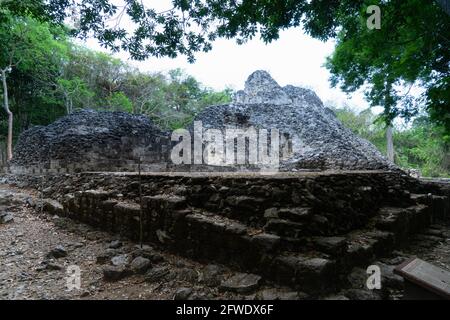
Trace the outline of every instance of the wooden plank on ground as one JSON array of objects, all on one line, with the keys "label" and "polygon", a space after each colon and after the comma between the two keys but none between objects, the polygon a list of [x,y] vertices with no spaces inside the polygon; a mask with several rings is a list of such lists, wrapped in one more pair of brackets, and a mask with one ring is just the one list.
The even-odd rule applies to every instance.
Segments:
[{"label": "wooden plank on ground", "polygon": [[395,273],[401,276],[406,280],[443,298],[450,300],[450,271],[446,270],[417,258],[413,258],[406,261],[394,269],[394,273]]}]

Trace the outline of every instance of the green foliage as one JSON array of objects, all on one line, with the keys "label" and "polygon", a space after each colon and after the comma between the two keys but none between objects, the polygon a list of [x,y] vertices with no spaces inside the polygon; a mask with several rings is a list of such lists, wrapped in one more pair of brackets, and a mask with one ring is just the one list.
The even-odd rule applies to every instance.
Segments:
[{"label": "green foliage", "polygon": [[[57,99],[54,90],[55,81],[59,76],[61,68],[66,58],[66,40],[62,29],[56,26],[52,26],[48,23],[37,20],[31,16],[24,15],[16,16],[2,6],[0,10],[0,41],[2,45],[0,51],[0,68],[10,70],[6,78],[8,87],[10,108],[14,115],[14,132],[15,136],[24,129],[28,128],[32,124],[45,124],[64,113]],[[1,126],[0,136],[6,135],[5,127]],[[5,114],[2,110],[2,122]]]},{"label": "green foliage", "polygon": [[[416,119],[411,128],[394,133],[397,162],[404,167],[419,167],[427,175],[448,175],[448,144],[450,140],[450,82],[449,41],[450,19],[435,2],[424,0],[395,0],[383,1],[353,0],[329,1],[315,0],[199,1],[172,0],[173,8],[159,13],[137,0],[125,0],[125,8],[118,8],[112,0],[0,0],[0,67],[13,66],[8,78],[11,106],[15,116],[15,135],[34,124],[48,124],[63,114],[82,108],[117,110],[148,115],[163,128],[177,128],[185,125],[207,105],[225,103],[231,101],[231,90],[216,92],[203,86],[194,78],[177,69],[165,74],[142,73],[107,54],[96,52],[73,44],[67,39],[70,33],[82,36],[95,35],[106,48],[127,50],[133,58],[142,60],[150,56],[163,56],[174,57],[182,53],[194,62],[194,52],[211,50],[211,42],[219,37],[235,38],[239,44],[258,35],[267,43],[277,38],[280,30],[301,25],[308,34],[323,41],[337,36],[336,50],[329,58],[326,65],[332,74],[332,82],[348,93],[367,85],[367,97],[372,105],[382,105],[385,109],[382,117],[376,118],[369,110],[356,115],[349,110],[337,110],[338,115],[354,132],[371,141],[383,152],[386,146],[383,121],[388,122],[397,117],[415,118],[424,107],[433,123]],[[366,26],[367,15],[364,9],[373,4],[379,4],[382,14],[382,30],[369,30]],[[118,19],[116,25],[107,22],[118,14],[120,9],[136,24],[135,30],[123,30]],[[425,93],[418,99],[399,89],[413,85],[423,88]],[[72,31],[64,26],[63,21],[74,12],[78,22]],[[0,113],[0,135],[6,134],[3,109]]]},{"label": "green foliage", "polygon": [[[160,57],[175,57],[180,54],[187,56],[189,61],[193,63],[195,52],[209,51],[216,38],[234,38],[240,44],[259,35],[263,41],[268,42],[278,38],[280,30],[300,26],[313,37],[323,40],[337,37],[337,48],[326,64],[332,75],[331,82],[349,93],[368,84],[367,98],[372,105],[380,105],[385,108],[383,118],[387,124],[398,116],[408,119],[418,114],[420,105],[425,107],[433,121],[444,128],[444,134],[448,137],[450,133],[450,112],[448,106],[450,91],[450,56],[448,31],[450,27],[450,18],[436,0],[334,0],[330,1],[316,0],[216,0],[200,1],[173,0],[170,9],[159,12],[151,7],[151,3],[138,0],[125,0],[122,8],[114,0],[80,0],[74,2],[70,0],[23,0],[21,5],[5,0],[9,8],[19,15],[31,12],[45,21],[61,24],[69,16],[78,21],[71,32],[82,38],[94,35],[105,47],[116,51],[122,49],[128,51],[133,59],[143,60],[151,56]],[[378,5],[381,9],[381,30],[369,30],[366,25],[368,15],[366,10],[369,5]],[[423,88],[425,93],[417,99],[398,88],[414,86]],[[135,28],[123,28],[120,20],[125,16],[134,23]]]},{"label": "green foliage", "polygon": [[407,130],[394,133],[394,139],[397,151],[397,160],[399,165],[403,167],[419,168],[424,176],[446,177],[450,177],[450,144],[441,139],[443,132],[443,128],[433,126],[428,117],[419,117],[414,122],[411,128]]},{"label": "green foliage", "polygon": [[83,105],[87,105],[90,103],[86,103],[93,98],[94,94],[87,86],[87,85],[81,78],[75,77],[71,79],[60,78],[56,80],[57,87],[56,92],[61,94],[64,100],[66,108],[66,112],[69,113],[73,112],[74,110],[82,108]]},{"label": "green foliage", "polygon": [[119,111],[124,111],[129,112],[131,113],[133,109],[132,103],[128,97],[122,92],[114,92],[109,96],[108,96],[106,100],[108,105],[108,110]]},{"label": "green foliage", "polygon": [[170,71],[166,74],[158,73],[143,73],[106,54],[93,51],[77,46],[71,46],[70,53],[70,61],[64,66],[62,78],[59,82],[59,89],[65,99],[69,98],[73,106],[72,110],[87,108],[145,114],[165,129],[182,127],[189,123],[195,114],[210,104],[225,103],[231,101],[231,90],[226,90],[219,92],[204,87],[193,77],[179,69]]},{"label": "green foliage", "polygon": [[[115,50],[126,49],[134,59],[143,60],[151,56],[175,57],[179,54],[186,55],[190,61],[194,61],[194,53],[201,51],[209,51],[212,47],[212,42],[218,38],[236,38],[238,43],[242,43],[254,37],[259,33],[264,42],[269,42],[278,38],[280,30],[303,24],[304,29],[313,36],[324,40],[334,36],[336,30],[340,25],[339,17],[357,13],[363,1],[357,0],[324,1],[320,0],[245,0],[241,1],[227,0],[190,1],[184,0],[173,0],[170,8],[159,12],[151,7],[151,3],[138,0],[124,0],[125,6],[119,7],[114,0],[80,0],[73,3],[68,0],[48,0],[49,4],[44,6],[44,16],[52,18],[59,23],[69,16],[75,16],[78,22],[73,32],[83,38],[94,35],[105,47]],[[125,16],[135,24],[135,29],[121,27],[121,19]],[[69,10],[74,7],[78,10]]]},{"label": "green foliage", "polygon": [[175,129],[184,127],[192,121],[193,117],[207,106],[216,104],[227,103],[231,101],[231,90],[227,89],[220,92],[213,91],[212,89],[203,87],[195,78],[186,74],[181,70],[171,70],[167,76],[160,74],[152,75],[160,81],[154,81],[159,87],[149,101],[147,107],[143,113],[148,115],[163,128]]},{"label": "green foliage", "polygon": [[[223,103],[231,101],[231,90],[218,92],[202,86],[196,79],[180,70],[173,70],[166,74],[159,73],[153,74],[140,72],[121,61],[107,54],[94,51],[76,45],[69,41],[64,29],[55,24],[36,19],[20,6],[9,6],[16,10],[16,14],[2,6],[0,10],[0,40],[3,45],[0,50],[0,68],[12,67],[7,78],[11,109],[14,115],[14,137],[33,125],[46,125],[65,114],[84,108],[145,114],[165,129],[183,127],[189,122],[195,114],[210,104]],[[3,139],[7,132],[6,113],[0,108],[0,138]]]},{"label": "green foliage", "polygon": [[[422,115],[414,120],[409,128],[402,130],[396,129],[393,136],[395,153],[395,160],[396,164],[405,169],[419,169],[424,176],[439,177],[450,177],[450,144],[442,139],[444,129],[435,125],[428,117]],[[374,144],[383,154],[386,154],[386,147],[385,126],[383,122],[377,121],[378,117],[373,114],[370,109],[357,113],[347,107],[339,109],[333,108],[333,110],[341,122],[359,136],[368,140]]]},{"label": "green foliage", "polygon": [[47,23],[43,23],[30,16],[14,16],[7,10],[0,8],[0,38],[2,41],[2,49],[0,52],[0,63],[4,66],[10,65],[24,72],[31,72],[36,69],[41,67],[49,70],[56,63],[60,62],[64,57],[66,48],[63,30],[57,27],[52,27]]},{"label": "green foliage", "polygon": [[[444,128],[443,134],[450,134],[450,112],[448,106],[450,99],[450,55],[448,33],[450,29],[450,18],[435,1],[415,0],[399,0],[383,1],[365,1],[358,16],[341,17],[342,28],[338,34],[336,50],[328,59],[326,65],[332,75],[331,80],[333,85],[339,85],[345,92],[352,92],[367,84],[366,96],[372,106],[380,105],[384,107],[383,117],[388,124],[399,115],[407,120],[417,115],[420,111],[420,106],[424,105],[432,120],[439,126]],[[366,25],[365,7],[375,4],[381,7],[381,30],[369,30]],[[424,93],[419,97],[412,96],[408,89],[414,86],[424,88]]]},{"label": "green foliage", "polygon": [[225,90],[218,92],[214,91],[210,89],[205,89],[205,90],[200,98],[199,103],[201,109],[202,109],[207,106],[225,104],[230,102],[231,101],[231,97],[233,93],[233,89],[227,88]]},{"label": "green foliage", "polygon": [[341,108],[331,107],[331,108],[341,122],[354,133],[359,136],[373,143],[382,154],[386,155],[386,148],[385,127],[384,123],[376,120],[378,120],[377,116],[373,114],[371,110],[367,109],[357,113],[347,106]]}]

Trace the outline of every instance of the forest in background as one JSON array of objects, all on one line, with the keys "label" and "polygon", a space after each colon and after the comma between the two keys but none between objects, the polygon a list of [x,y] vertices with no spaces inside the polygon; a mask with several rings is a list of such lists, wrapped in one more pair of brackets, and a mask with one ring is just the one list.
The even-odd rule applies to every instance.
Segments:
[{"label": "forest in background", "polygon": [[[394,151],[394,159],[396,164],[402,168],[407,169],[418,169],[423,176],[432,177],[450,177],[450,144],[443,138],[444,134],[444,129],[435,125],[430,119],[428,115],[425,113],[414,118],[408,124],[402,125],[394,125],[393,135]],[[371,142],[385,155],[387,149],[386,126],[380,117],[376,115],[369,109],[358,112],[348,106],[338,107],[328,106],[333,110],[341,122],[359,136]]]},{"label": "forest in background", "polygon": [[[75,44],[71,39],[68,31],[62,26],[39,20],[28,14],[16,15],[0,8],[0,40],[3,45],[0,54],[1,67],[8,64],[12,66],[7,72],[10,109],[14,115],[14,138],[16,139],[21,132],[35,125],[46,125],[60,117],[81,108],[110,111],[121,111],[147,115],[157,124],[165,129],[172,129],[184,126],[191,121],[194,115],[208,105],[230,102],[232,90],[216,91],[204,86],[193,77],[180,70],[173,70],[167,73],[144,73],[107,54],[91,50]],[[442,129],[431,122],[426,112],[412,120],[408,129],[394,130],[395,162],[403,168],[417,168],[426,176],[450,176],[449,144]],[[348,108],[334,110],[340,120],[355,133],[373,143],[384,153],[386,149],[385,124],[381,121],[369,110],[357,113]],[[0,141],[5,141],[7,134],[7,116],[3,108],[0,112]]]}]

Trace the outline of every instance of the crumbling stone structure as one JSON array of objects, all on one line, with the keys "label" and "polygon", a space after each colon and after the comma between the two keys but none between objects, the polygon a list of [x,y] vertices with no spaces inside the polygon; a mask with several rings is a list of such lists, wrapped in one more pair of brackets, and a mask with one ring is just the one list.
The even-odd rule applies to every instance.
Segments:
[{"label": "crumbling stone structure", "polygon": [[13,160],[10,165],[10,171],[14,173],[26,173],[30,174],[47,173],[56,173],[90,171],[133,171],[138,169],[139,160],[142,164],[142,169],[148,171],[164,171],[167,160],[168,134],[157,127],[147,117],[120,112],[98,112],[91,110],[82,110],[62,118],[47,126],[36,126],[22,133],[15,147]]},{"label": "crumbling stone structure", "polygon": [[[264,71],[256,71],[246,80],[245,89],[238,92],[231,104],[208,107],[194,119],[202,124],[200,135],[204,137],[209,129],[224,130],[231,128],[245,130],[251,127],[260,130],[279,130],[281,138],[279,156],[281,160],[277,169],[283,171],[312,170],[398,170],[395,166],[384,158],[376,148],[369,142],[356,136],[341,124],[332,111],[325,107],[313,91],[292,86],[281,87]],[[11,171],[17,173],[96,171],[136,171],[140,160],[144,171],[249,171],[255,167],[248,164],[227,166],[190,163],[183,165],[173,165],[171,158],[171,151],[176,141],[171,141],[171,133],[160,130],[147,117],[117,112],[97,112],[90,110],[85,110],[67,116],[46,127],[34,127],[22,134],[15,148],[14,158],[11,163]],[[247,136],[246,146],[253,146]],[[203,143],[201,153],[205,150],[207,143]],[[267,142],[271,144],[270,134]]]},{"label": "crumbling stone structure", "polygon": [[290,85],[282,87],[275,82],[266,71],[257,71],[250,75],[245,84],[245,89],[237,92],[232,104],[210,107],[197,116],[196,120],[202,122],[204,128],[245,128],[250,126],[266,129],[277,129],[285,136],[292,139],[295,144],[292,155],[281,161],[281,168],[284,172],[300,169],[328,170],[332,169],[355,170],[387,170],[396,169],[371,143],[354,135],[350,130],[344,127],[336,117],[332,110],[326,108],[318,97],[312,90],[296,87]]},{"label": "crumbling stone structure", "polygon": [[[140,237],[140,222],[142,222],[143,240],[180,254],[205,262],[215,261],[246,272],[256,273],[271,281],[317,296],[333,292],[346,284],[341,281],[356,266],[366,267],[377,259],[408,242],[410,236],[438,220],[450,218],[450,190],[421,183],[408,176],[390,172],[372,171],[353,171],[336,173],[284,173],[265,177],[249,173],[245,174],[146,174],[139,179],[138,174],[105,174],[85,173],[76,175],[54,176],[43,181],[38,177],[31,178],[30,185],[45,186],[44,196],[59,200],[45,200],[44,209],[50,213],[72,218],[137,241]],[[139,185],[142,189],[143,201],[139,201]]]}]

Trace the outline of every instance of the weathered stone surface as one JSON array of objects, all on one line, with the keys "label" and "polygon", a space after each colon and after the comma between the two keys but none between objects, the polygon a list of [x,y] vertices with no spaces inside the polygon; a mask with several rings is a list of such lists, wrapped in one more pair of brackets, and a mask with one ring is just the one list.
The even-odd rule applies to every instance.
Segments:
[{"label": "weathered stone surface", "polygon": [[288,289],[283,289],[272,288],[268,289],[264,289],[257,293],[255,298],[259,300],[303,300],[308,298],[308,295],[302,292],[293,291]]},{"label": "weathered stone surface", "polygon": [[193,291],[193,289],[191,288],[179,288],[175,294],[174,299],[175,300],[186,300],[192,295]]},{"label": "weathered stone surface", "polygon": [[64,268],[60,265],[55,263],[53,263],[50,262],[46,264],[46,268],[47,270],[58,271],[63,269]]},{"label": "weathered stone surface", "polygon": [[54,215],[63,215],[64,213],[64,209],[62,204],[57,201],[50,199],[44,199],[43,202],[43,210],[47,212]]},{"label": "weathered stone surface", "polygon": [[261,233],[252,237],[252,242],[256,244],[259,247],[264,249],[264,251],[268,251],[268,252],[276,250],[279,247],[280,243],[280,237],[276,235],[265,233]]},{"label": "weathered stone surface", "polygon": [[108,263],[110,262],[112,257],[113,257],[117,254],[115,250],[113,249],[107,249],[106,251],[100,254],[96,257],[96,263],[99,264],[103,264]]},{"label": "weathered stone surface", "polygon": [[312,240],[315,248],[326,253],[332,254],[336,255],[342,253],[345,249],[346,245],[346,241],[345,237],[316,237]]},{"label": "weathered stone surface", "polygon": [[267,223],[264,228],[266,232],[270,232],[275,233],[280,236],[290,237],[297,238],[301,236],[304,229],[304,224],[281,219],[270,219]]},{"label": "weathered stone surface", "polygon": [[270,209],[266,209],[264,213],[264,218],[269,219],[275,219],[279,218],[278,213],[278,208],[268,208]]},{"label": "weathered stone surface", "polygon": [[170,277],[171,273],[170,268],[166,266],[158,266],[160,267],[155,267],[151,269],[146,273],[145,277],[146,281],[151,282],[155,282],[162,281]]},{"label": "weathered stone surface", "polygon": [[296,222],[304,222],[311,214],[311,209],[309,208],[305,208],[298,207],[294,208],[282,208],[278,210],[277,214],[279,218],[288,220]]},{"label": "weathered stone surface", "polygon": [[105,266],[103,269],[103,276],[106,281],[117,281],[122,279],[128,276],[129,272],[125,267],[121,266]]},{"label": "weathered stone surface", "polygon": [[199,280],[200,282],[212,287],[217,286],[219,286],[223,279],[223,268],[217,265],[211,264],[209,264],[204,268],[200,274],[200,278]]},{"label": "weathered stone surface", "polygon": [[12,213],[5,212],[1,212],[3,213],[0,213],[0,224],[5,224],[10,223],[14,221],[14,218]]},{"label": "weathered stone surface", "polygon": [[113,249],[117,249],[121,247],[122,247],[122,242],[119,240],[115,240],[113,241],[109,244],[109,248]]},{"label": "weathered stone surface", "polygon": [[349,300],[349,298],[343,295],[330,295],[332,296],[328,296],[323,299],[325,300]]},{"label": "weathered stone surface", "polygon": [[231,196],[226,199],[227,202],[230,206],[242,209],[247,209],[254,210],[259,207],[264,200],[263,199],[246,196]]},{"label": "weathered stone surface", "polygon": [[184,281],[192,283],[197,283],[199,278],[199,273],[198,271],[191,268],[185,267],[178,270],[177,275],[177,279],[181,281]]},{"label": "weathered stone surface", "polygon": [[130,260],[130,256],[126,254],[121,254],[123,255],[114,256],[111,260],[111,264],[114,266],[122,267],[126,267],[129,264]]},{"label": "weathered stone surface", "polygon": [[260,284],[262,277],[254,274],[239,273],[222,282],[220,287],[222,290],[235,292],[240,293],[248,293],[258,288]]},{"label": "weathered stone surface", "polygon": [[273,261],[270,269],[270,272],[278,282],[288,285],[296,282],[301,288],[301,290],[309,293],[312,291],[330,290],[331,283],[336,282],[336,279],[332,280],[336,271],[335,267],[335,263],[331,260],[325,258],[305,256],[301,254],[293,254],[276,257]]},{"label": "weathered stone surface", "polygon": [[381,300],[382,298],[379,292],[375,291],[376,290],[353,289],[349,289],[344,291],[345,296],[352,300]]},{"label": "weathered stone surface", "polygon": [[395,168],[395,166],[386,160],[376,148],[369,142],[358,137],[342,125],[331,110],[325,107],[313,91],[292,86],[280,87],[266,71],[256,71],[247,78],[244,90],[237,93],[232,104],[215,106],[206,109],[196,117],[196,121],[202,121],[204,129],[211,128],[219,129],[229,127],[246,128],[250,126],[267,129],[279,129],[283,134],[297,138],[295,153],[281,163],[283,170],[289,170],[305,168],[328,169],[384,169]]},{"label": "weathered stone surface", "polygon": [[130,269],[135,273],[142,274],[146,272],[151,266],[151,263],[149,259],[142,257],[136,257],[130,264]]},{"label": "weathered stone surface", "polygon": [[68,255],[67,251],[62,245],[58,245],[47,254],[47,257],[59,259],[58,258],[66,257]]},{"label": "weathered stone surface", "polygon": [[115,167],[126,166],[126,160],[137,159],[137,155],[143,157],[144,162],[159,162],[165,158],[160,145],[165,144],[166,134],[156,127],[149,118],[141,115],[134,115],[122,112],[98,112],[91,110],[82,110],[59,119],[46,127],[36,126],[22,133],[15,147],[14,157],[12,161],[12,166],[34,166],[47,169],[71,168],[90,169],[105,169],[105,167]]}]

